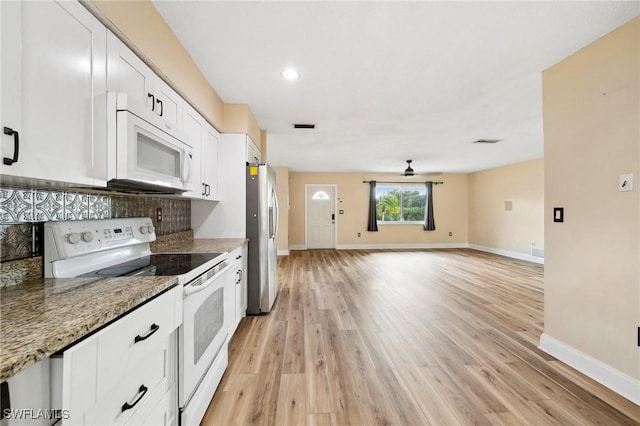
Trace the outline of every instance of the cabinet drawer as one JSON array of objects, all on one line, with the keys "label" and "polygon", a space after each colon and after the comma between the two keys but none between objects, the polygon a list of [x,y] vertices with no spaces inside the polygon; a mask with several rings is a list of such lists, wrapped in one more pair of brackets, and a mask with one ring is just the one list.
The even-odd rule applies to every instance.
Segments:
[{"label": "cabinet drawer", "polygon": [[151,352],[155,351],[159,344],[166,342],[167,338],[177,327],[175,311],[176,293],[177,289],[173,289],[137,309],[107,328],[98,336],[97,347],[97,399],[101,398],[117,384],[123,380],[123,375],[134,365],[148,362],[147,358]]},{"label": "cabinet drawer", "polygon": [[[133,417],[137,417],[137,412],[144,412],[143,418],[147,417],[150,412],[162,398],[167,388],[168,375],[166,369],[167,345],[146,355],[146,361],[125,372],[118,384],[113,387],[92,407],[85,413],[84,424],[89,425],[123,425]],[[124,405],[128,404],[133,407],[123,410]]]}]

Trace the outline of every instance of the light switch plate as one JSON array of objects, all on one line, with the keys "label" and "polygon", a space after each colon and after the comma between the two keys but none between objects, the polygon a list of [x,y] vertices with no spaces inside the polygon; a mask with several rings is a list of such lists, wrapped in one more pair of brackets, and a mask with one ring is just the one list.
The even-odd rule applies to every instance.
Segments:
[{"label": "light switch plate", "polygon": [[619,177],[619,191],[623,192],[628,191],[632,191],[633,189],[633,176],[632,172],[627,174],[621,174]]}]

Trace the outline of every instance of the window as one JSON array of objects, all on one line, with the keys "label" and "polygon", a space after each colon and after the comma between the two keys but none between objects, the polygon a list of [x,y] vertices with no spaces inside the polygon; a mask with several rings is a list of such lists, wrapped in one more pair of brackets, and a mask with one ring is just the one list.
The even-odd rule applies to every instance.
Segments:
[{"label": "window", "polygon": [[423,223],[425,219],[426,187],[421,184],[400,184],[392,185],[384,184],[376,187],[377,215],[377,221],[380,223]]},{"label": "window", "polygon": [[322,191],[318,191],[312,196],[312,200],[329,200],[330,198],[328,194],[326,192]]}]

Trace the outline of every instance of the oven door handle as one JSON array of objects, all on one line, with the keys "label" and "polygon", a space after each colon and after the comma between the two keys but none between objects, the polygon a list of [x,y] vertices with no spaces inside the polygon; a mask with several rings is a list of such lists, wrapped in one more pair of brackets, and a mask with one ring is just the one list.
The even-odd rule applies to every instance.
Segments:
[{"label": "oven door handle", "polygon": [[219,278],[234,267],[233,263],[226,266],[226,267],[219,271],[213,276],[206,281],[199,285],[195,285],[189,284],[185,285],[184,290],[184,296],[186,297],[190,295],[204,290],[213,284]]}]

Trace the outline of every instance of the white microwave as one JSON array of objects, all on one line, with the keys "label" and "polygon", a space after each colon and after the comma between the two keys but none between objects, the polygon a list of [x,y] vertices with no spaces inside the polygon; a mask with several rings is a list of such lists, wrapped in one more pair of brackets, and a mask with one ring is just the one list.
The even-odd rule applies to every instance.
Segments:
[{"label": "white microwave", "polygon": [[107,101],[109,121],[109,159],[115,158],[115,163],[109,160],[109,179],[107,183],[108,188],[130,192],[165,194],[179,194],[190,190],[193,167],[193,147],[184,142],[185,138],[178,132],[167,127],[161,117],[153,113],[126,94],[109,92]]}]

